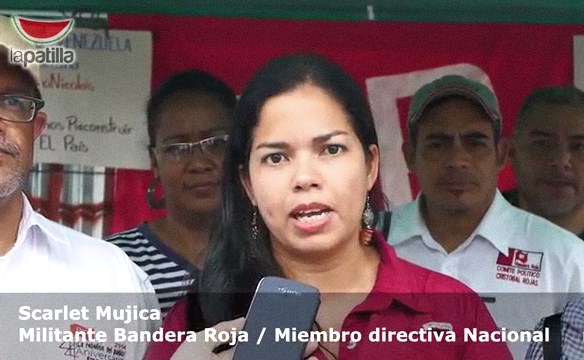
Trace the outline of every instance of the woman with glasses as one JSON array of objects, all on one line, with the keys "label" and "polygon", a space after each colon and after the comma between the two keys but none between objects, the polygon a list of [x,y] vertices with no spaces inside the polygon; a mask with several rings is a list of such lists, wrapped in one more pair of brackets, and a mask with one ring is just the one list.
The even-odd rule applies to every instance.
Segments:
[{"label": "woman with glasses", "polygon": [[[356,82],[341,68],[327,59],[316,55],[301,54],[285,56],[272,60],[260,70],[246,87],[238,103],[224,166],[220,217],[199,282],[198,291],[177,303],[167,316],[164,326],[165,332],[198,331],[214,325],[223,330],[241,327],[241,322],[225,322],[245,315],[252,300],[255,288],[262,277],[277,276],[297,280],[316,287],[320,293],[320,303],[312,331],[323,333],[355,332],[362,335],[361,340],[320,337],[318,348],[310,355],[318,359],[375,360],[400,359],[510,359],[505,343],[464,341],[464,329],[493,332],[496,326],[481,299],[458,281],[399,259],[381,234],[372,230],[374,216],[369,194],[378,186],[379,154],[377,135],[367,101]],[[193,341],[151,343],[146,359],[184,359],[231,359],[233,349],[227,351],[222,339],[200,336]],[[280,288],[284,308],[293,293]],[[287,310],[265,307],[266,318]],[[281,359],[287,354],[265,354],[262,358]],[[406,336],[406,342],[389,338],[398,332]],[[276,335],[268,330],[263,339],[274,339]],[[250,336],[247,340],[254,344],[259,340]]]},{"label": "woman with glasses", "polygon": [[149,150],[152,167],[155,177],[149,187],[147,199],[149,206],[155,209],[166,208],[166,216],[151,222],[144,222],[136,228],[112,236],[106,239],[122,248],[137,265],[147,272],[157,294],[164,315],[197,276],[205,256],[215,211],[219,205],[221,167],[236,100],[233,90],[223,81],[211,74],[200,71],[188,71],[173,75],[151,96],[147,108],[147,122],[150,145]]}]

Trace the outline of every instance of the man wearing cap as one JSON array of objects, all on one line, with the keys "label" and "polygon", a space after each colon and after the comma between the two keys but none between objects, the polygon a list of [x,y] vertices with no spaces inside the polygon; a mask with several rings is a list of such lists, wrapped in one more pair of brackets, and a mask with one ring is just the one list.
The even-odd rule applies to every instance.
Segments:
[{"label": "man wearing cap", "polygon": [[547,219],[584,239],[584,92],[573,86],[538,88],[525,99],[516,122],[509,155],[517,177],[518,188],[503,194],[511,203],[535,214]]},{"label": "man wearing cap", "polygon": [[[79,342],[67,340],[64,334],[58,335],[56,331],[72,331],[105,330],[111,323],[98,322],[96,311],[103,309],[102,320],[111,320],[113,312],[106,306],[112,306],[113,310],[124,313],[128,305],[157,312],[156,299],[149,295],[154,291],[145,274],[119,248],[101,240],[90,237],[51,221],[34,211],[23,192],[27,176],[33,160],[33,143],[46,127],[47,115],[41,111],[44,104],[38,86],[40,80],[37,68],[24,68],[8,62],[9,49],[31,49],[19,37],[8,18],[0,15],[0,293],[4,293],[0,307],[0,325],[2,358],[35,358],[52,359],[76,355],[93,358],[141,359],[147,343],[136,341],[132,343],[117,342],[110,336],[107,341]],[[158,323],[156,314],[144,313],[137,318],[130,313],[127,321],[116,322],[115,326],[137,330],[152,330]],[[15,293],[30,293],[24,297]],[[66,293],[76,293],[69,297]],[[97,309],[98,304],[104,307]]]},{"label": "man wearing cap", "polygon": [[[496,187],[498,174],[506,158],[506,143],[501,140],[501,116],[495,95],[484,85],[460,76],[446,76],[422,87],[413,97],[408,117],[409,137],[402,147],[409,169],[416,174],[422,191],[415,201],[396,208],[392,214],[388,242],[393,245],[399,256],[412,262],[458,279],[483,296],[499,327],[517,330],[532,330],[540,318],[561,310],[566,302],[565,296],[541,297],[539,293],[564,293],[584,291],[584,245],[576,236],[545,220],[515,207],[506,201]],[[523,358],[529,343],[507,341],[515,358]],[[532,293],[521,296],[516,293]]]}]

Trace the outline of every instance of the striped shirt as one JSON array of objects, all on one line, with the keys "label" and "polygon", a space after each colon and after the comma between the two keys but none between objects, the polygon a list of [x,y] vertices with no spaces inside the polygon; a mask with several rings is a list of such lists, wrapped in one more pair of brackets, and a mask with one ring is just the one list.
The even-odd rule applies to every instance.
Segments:
[{"label": "striped shirt", "polygon": [[188,289],[199,272],[197,268],[173,250],[156,236],[147,223],[143,223],[136,228],[110,236],[104,240],[119,246],[129,257],[135,263],[147,273],[156,293],[163,315],[165,315],[178,299],[185,295]]}]

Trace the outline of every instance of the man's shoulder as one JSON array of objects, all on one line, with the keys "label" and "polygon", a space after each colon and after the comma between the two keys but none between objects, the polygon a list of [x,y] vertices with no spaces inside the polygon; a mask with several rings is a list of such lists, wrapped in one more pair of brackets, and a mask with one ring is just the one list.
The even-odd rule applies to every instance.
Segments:
[{"label": "man's shoulder", "polygon": [[520,252],[526,254],[533,254],[534,258],[540,258],[542,267],[554,270],[549,274],[553,274],[556,283],[571,282],[569,278],[575,274],[578,274],[578,282],[582,283],[582,277],[584,274],[584,262],[581,261],[584,256],[584,241],[574,234],[559,226],[543,218],[518,208],[512,207],[512,211],[517,215],[511,218],[514,219],[507,230],[513,235],[508,237],[509,241],[508,245],[510,249],[515,249]]},{"label": "man's shoulder", "polygon": [[419,202],[416,200],[412,200],[412,201],[399,205],[392,209],[392,213],[396,215],[408,214],[418,212],[418,206]]},{"label": "man's shoulder", "polygon": [[522,220],[509,225],[515,226],[527,240],[531,243],[537,242],[540,246],[550,249],[562,250],[567,249],[578,249],[584,251],[584,242],[575,234],[559,226],[544,218],[512,206],[510,210],[515,214],[514,218]]},{"label": "man's shoulder", "polygon": [[390,244],[395,245],[405,240],[421,233],[423,229],[423,223],[421,220],[419,210],[419,202],[415,200],[410,202],[400,205],[392,209],[391,212],[386,212],[379,214],[383,221],[380,221],[384,228],[376,227],[383,232]]},{"label": "man's shoulder", "polygon": [[451,277],[415,264],[401,258],[397,258],[401,268],[404,271],[414,278],[418,287],[417,291],[421,291],[425,293],[436,294],[455,294],[468,293],[472,294],[475,292],[458,280]]},{"label": "man's shoulder", "polygon": [[97,238],[92,237],[47,219],[35,213],[30,223],[30,228],[24,233],[24,237],[10,255],[13,260],[4,273],[3,282],[0,290],[16,292],[107,293],[153,293],[152,285],[147,281],[147,275],[131,261],[123,251],[114,245]]},{"label": "man's shoulder", "polygon": [[566,306],[562,315],[562,321],[577,329],[580,333],[584,332],[584,297],[580,297],[580,298],[570,301]]},{"label": "man's shoulder", "polygon": [[[51,250],[51,257],[56,261],[76,267],[80,270],[98,267],[103,271],[102,275],[118,272],[118,277],[124,273],[119,273],[121,270],[128,274],[135,273],[141,278],[145,277],[127,256],[122,249],[110,243],[98,238],[92,237],[43,217],[40,215],[37,221],[48,242],[47,245]],[[107,261],[108,266],[104,266]]]},{"label": "man's shoulder", "polygon": [[503,194],[508,202],[505,206],[503,211],[504,215],[498,214],[500,216],[504,216],[504,221],[508,222],[508,226],[507,231],[512,231],[515,238],[519,241],[527,241],[531,244],[550,249],[556,249],[558,250],[575,247],[584,250],[584,242],[576,235],[544,218],[522,209],[514,205],[507,196],[511,193],[516,193],[516,190],[512,190],[506,194]]},{"label": "man's shoulder", "polygon": [[73,249],[77,252],[94,251],[98,251],[99,253],[93,253],[95,256],[102,252],[104,253],[123,254],[123,251],[109,243],[100,239],[88,235],[40,216],[37,221],[53,247],[67,247]]},{"label": "man's shoulder", "polygon": [[499,202],[498,211],[492,215],[496,216],[500,222],[504,222],[506,225],[505,232],[512,232],[515,237],[530,237],[530,242],[541,241],[536,239],[544,239],[545,243],[549,243],[549,237],[552,236],[555,238],[568,238],[568,242],[577,241],[578,237],[572,233],[544,218],[522,209],[513,205],[507,201]]}]

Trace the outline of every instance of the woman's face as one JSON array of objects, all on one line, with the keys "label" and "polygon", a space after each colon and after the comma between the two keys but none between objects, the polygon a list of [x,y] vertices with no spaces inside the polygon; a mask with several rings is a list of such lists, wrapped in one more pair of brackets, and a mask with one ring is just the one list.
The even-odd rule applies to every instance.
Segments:
[{"label": "woman's face", "polygon": [[367,191],[372,187],[377,176],[378,162],[378,151],[376,146],[370,146],[371,160],[367,161],[362,146],[350,123],[348,115],[338,101],[320,88],[311,84],[305,84],[293,90],[268,99],[259,113],[258,124],[254,130],[247,176],[243,171],[241,177],[250,200],[258,209],[271,234],[272,248],[276,256],[284,255],[299,256],[323,254],[358,241],[361,222]]},{"label": "woman's face", "polygon": [[202,140],[224,135],[228,133],[230,114],[220,101],[211,96],[203,94],[190,92],[176,93],[163,103],[158,116],[159,120],[159,126],[156,135],[156,149],[152,158],[153,169],[160,178],[164,191],[166,206],[169,212],[177,211],[185,214],[204,213],[212,212],[218,205],[220,193],[220,183],[221,167],[224,155],[225,144],[222,138],[216,138],[207,142],[205,147],[207,151],[203,151],[201,145],[187,146],[174,144],[198,142]]}]

